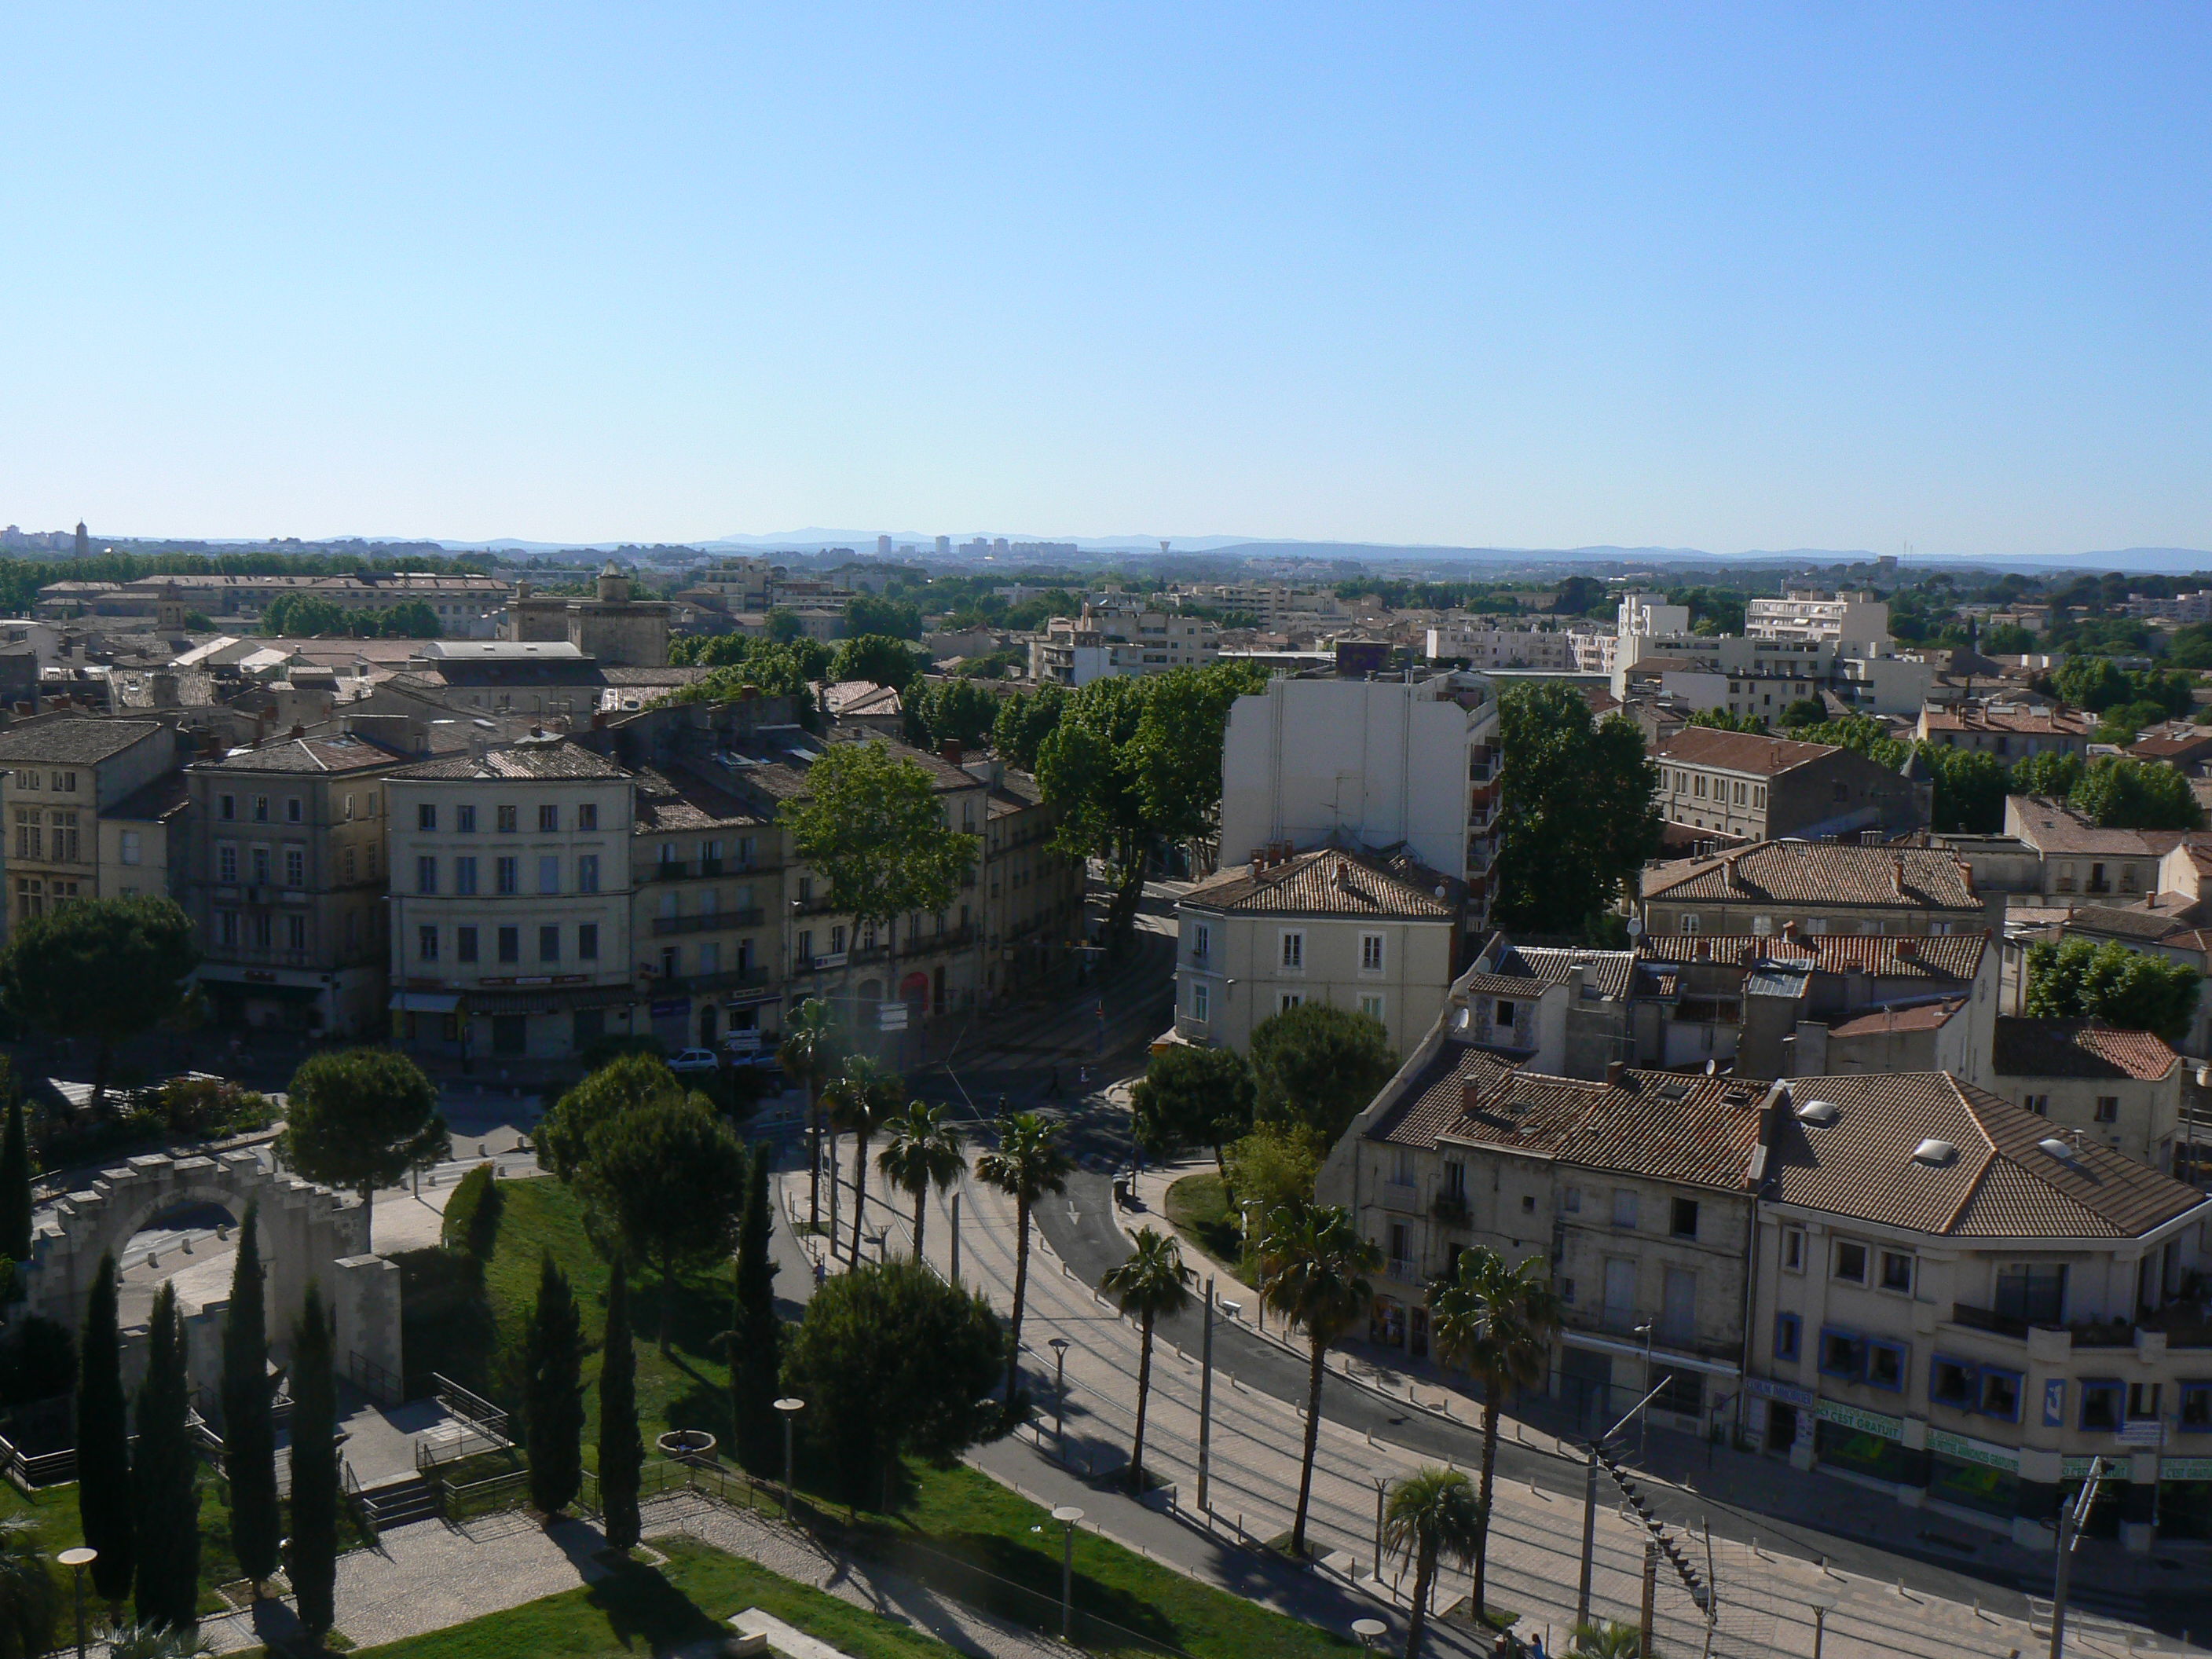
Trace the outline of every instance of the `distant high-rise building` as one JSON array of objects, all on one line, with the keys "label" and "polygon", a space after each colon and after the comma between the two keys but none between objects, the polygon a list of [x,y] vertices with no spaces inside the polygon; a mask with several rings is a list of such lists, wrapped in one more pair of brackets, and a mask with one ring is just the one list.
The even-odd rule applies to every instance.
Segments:
[{"label": "distant high-rise building", "polygon": [[887,557],[891,556],[893,550],[893,540],[888,534],[878,534],[876,550],[878,556]]},{"label": "distant high-rise building", "polygon": [[1164,556],[1170,550],[1170,542],[1166,539],[1162,539],[1160,543],[1160,549]]},{"label": "distant high-rise building", "polygon": [[995,556],[1005,556],[1008,551],[1008,543],[1005,538],[999,538],[993,542],[993,550]]},{"label": "distant high-rise building", "polygon": [[82,558],[88,556],[90,550],[89,538],[86,524],[80,520],[75,529],[75,553],[77,557]]},{"label": "distant high-rise building", "polygon": [[934,547],[937,556],[945,557],[950,555],[951,548],[951,538],[947,535],[939,534],[934,539]]}]

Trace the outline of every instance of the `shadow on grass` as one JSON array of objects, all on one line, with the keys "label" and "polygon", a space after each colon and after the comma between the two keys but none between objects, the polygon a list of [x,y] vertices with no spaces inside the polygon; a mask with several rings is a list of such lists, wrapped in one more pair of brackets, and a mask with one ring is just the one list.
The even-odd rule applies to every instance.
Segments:
[{"label": "shadow on grass", "polygon": [[[882,1528],[869,1528],[858,1551],[968,1603],[1033,1628],[1057,1628],[1061,1565],[1057,1558],[988,1532],[958,1531],[933,1535],[927,1539]],[[1074,1608],[1079,1617],[1105,1621],[1146,1642],[1174,1648],[1181,1644],[1179,1627],[1156,1606],[1133,1592],[1103,1582],[1085,1572],[1079,1559],[1073,1583]],[[1118,1647],[1109,1632],[1100,1631],[1095,1646]]]},{"label": "shadow on grass", "polygon": [[487,1291],[482,1262],[476,1257],[433,1246],[401,1253],[393,1258],[401,1271],[403,1346],[412,1376],[438,1372],[478,1393],[489,1392],[499,1343],[497,1319]]},{"label": "shadow on grass", "polygon": [[586,1601],[605,1616],[614,1635],[627,1647],[641,1639],[647,1651],[663,1653],[690,1644],[705,1642],[730,1633],[655,1569],[639,1562],[623,1561],[610,1565],[607,1577],[586,1586]]}]

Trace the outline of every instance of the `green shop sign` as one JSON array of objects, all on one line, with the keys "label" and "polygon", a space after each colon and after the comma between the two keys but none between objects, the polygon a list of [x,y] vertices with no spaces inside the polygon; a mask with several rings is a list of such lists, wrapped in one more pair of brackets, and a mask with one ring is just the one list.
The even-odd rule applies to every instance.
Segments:
[{"label": "green shop sign", "polygon": [[1953,1458],[2010,1473],[2018,1473],[2019,1458],[2016,1451],[1930,1427],[1926,1436],[1929,1450]]},{"label": "green shop sign", "polygon": [[1819,1401],[1815,1413],[1820,1419],[1894,1442],[1902,1442],[1904,1436],[1904,1419],[1825,1399]]}]

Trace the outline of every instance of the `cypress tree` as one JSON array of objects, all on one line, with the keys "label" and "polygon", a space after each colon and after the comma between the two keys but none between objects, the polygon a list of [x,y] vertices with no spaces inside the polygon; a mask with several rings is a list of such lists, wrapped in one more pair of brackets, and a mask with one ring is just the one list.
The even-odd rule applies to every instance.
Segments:
[{"label": "cypress tree", "polygon": [[581,1441],[584,1417],[581,1365],[586,1349],[579,1309],[567,1278],[547,1249],[542,1255],[540,1289],[523,1334],[521,1358],[525,1443],[529,1466],[532,1502],[543,1514],[552,1515],[572,1503],[581,1484]]},{"label": "cypress tree", "polygon": [[151,1316],[148,1370],[137,1400],[137,1438],[132,1470],[137,1546],[136,1605],[139,1623],[162,1628],[187,1627],[196,1620],[199,1555],[198,1465],[188,1428],[190,1393],[185,1368],[185,1337],[173,1282],[165,1282],[157,1291]]},{"label": "cypress tree", "polygon": [[10,1079],[7,1087],[9,1103],[4,1137],[0,1137],[0,1250],[17,1262],[27,1262],[31,1256],[33,1220],[31,1168],[21,1101]]},{"label": "cypress tree", "polygon": [[340,1465],[336,1444],[337,1410],[331,1329],[318,1283],[311,1281],[294,1335],[292,1361],[291,1554],[289,1567],[299,1620],[310,1641],[319,1644],[333,1626]]},{"label": "cypress tree", "polygon": [[130,1595],[136,1573],[127,1401],[121,1379],[116,1264],[112,1253],[104,1255],[89,1299],[80,1355],[77,1427],[78,1498],[82,1530],[87,1545],[99,1553],[91,1570],[95,1589],[102,1600],[117,1606]]},{"label": "cypress tree", "polygon": [[275,1439],[270,1382],[268,1375],[264,1270],[258,1255],[257,1208],[249,1205],[241,1226],[223,1339],[222,1403],[226,1474],[231,1488],[231,1526],[234,1548],[244,1576],[258,1584],[276,1571],[282,1527],[275,1465]]},{"label": "cypress tree", "polygon": [[769,1152],[765,1146],[755,1147],[749,1174],[747,1196],[740,1223],[735,1278],[734,1326],[729,1335],[733,1420],[739,1458],[754,1471],[780,1470],[780,1433],[774,1401],[779,1395],[781,1330],[775,1304],[773,1283],[777,1269],[770,1253],[771,1206],[769,1194]]},{"label": "cypress tree", "polygon": [[625,1264],[618,1257],[613,1267],[609,1285],[599,1388],[600,1421],[599,1449],[599,1475],[605,1534],[610,1547],[627,1551],[638,1542],[641,1534],[639,1499],[644,1453],[637,1417],[635,1352],[629,1308]]}]

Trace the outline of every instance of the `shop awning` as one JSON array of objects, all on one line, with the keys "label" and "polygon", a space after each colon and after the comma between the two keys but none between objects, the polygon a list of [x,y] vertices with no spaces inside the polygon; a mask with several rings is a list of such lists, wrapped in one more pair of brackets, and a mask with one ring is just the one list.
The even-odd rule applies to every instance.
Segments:
[{"label": "shop awning", "polygon": [[460,999],[456,993],[401,992],[392,995],[389,1006],[394,1012],[448,1013],[456,1011]]}]

